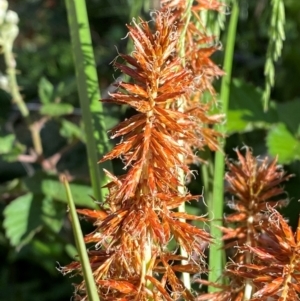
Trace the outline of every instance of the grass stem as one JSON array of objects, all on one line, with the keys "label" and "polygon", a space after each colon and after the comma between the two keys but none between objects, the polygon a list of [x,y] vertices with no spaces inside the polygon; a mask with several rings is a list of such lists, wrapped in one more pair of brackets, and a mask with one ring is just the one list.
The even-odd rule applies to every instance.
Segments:
[{"label": "grass stem", "polygon": [[[218,227],[222,225],[224,196],[224,176],[225,156],[223,151],[217,151],[215,157],[213,191],[213,197],[209,202],[209,216],[212,221],[211,224],[211,234],[215,240],[215,244],[211,245],[209,252],[209,266],[210,270],[209,277],[209,281],[215,282],[221,278],[223,267],[222,242],[221,240],[222,234]],[[238,0],[232,0],[232,8],[227,37],[226,44],[224,64],[224,70],[226,73],[222,79],[220,96],[222,109],[222,113],[227,114],[230,92],[232,66],[236,34],[239,12]],[[219,131],[225,135],[226,133],[226,125],[224,124],[219,125]],[[216,291],[216,289],[210,286],[209,289],[210,292]],[[223,144],[223,150],[225,146],[225,138]]]},{"label": "grass stem", "polygon": [[89,260],[81,228],[80,224],[73,199],[69,185],[68,181],[63,177],[62,181],[65,187],[71,219],[72,221],[72,226],[77,249],[81,264],[82,271],[85,282],[86,290],[89,301],[100,301],[97,290]]}]

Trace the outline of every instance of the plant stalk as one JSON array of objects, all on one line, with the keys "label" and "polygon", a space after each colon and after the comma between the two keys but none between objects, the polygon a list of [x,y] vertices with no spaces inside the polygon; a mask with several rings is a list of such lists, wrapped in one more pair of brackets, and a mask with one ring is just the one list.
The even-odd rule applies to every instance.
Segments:
[{"label": "plant stalk", "polygon": [[28,109],[19,90],[16,74],[16,65],[17,65],[12,49],[12,44],[8,41],[3,40],[2,44],[4,59],[6,67],[6,71],[8,78],[9,86],[12,97],[13,102],[16,104],[30,131],[34,149],[35,153],[39,156],[41,156],[43,152],[42,143],[40,135],[40,131],[32,122],[29,113]]},{"label": "plant stalk", "polygon": [[6,66],[7,67],[6,72],[8,76],[10,88],[12,95],[13,102],[15,103],[20,111],[21,115],[26,119],[29,115],[29,111],[19,91],[19,90],[16,77],[16,68],[15,70],[16,62],[14,56],[12,52],[12,47],[4,42],[2,46],[3,50],[4,58]]},{"label": "plant stalk", "polygon": [[[223,256],[222,254],[223,250],[221,249],[222,245],[222,233],[218,227],[222,225],[223,211],[224,187],[224,176],[225,156],[223,151],[217,151],[215,157],[213,191],[213,197],[209,202],[209,217],[211,220],[211,234],[215,240],[215,244],[210,245],[209,254],[209,267],[210,271],[209,276],[209,281],[214,282],[218,281],[221,277],[223,268],[222,260]],[[233,56],[239,12],[238,0],[232,0],[232,10],[230,19],[226,44],[224,63],[224,70],[226,73],[222,79],[220,96],[222,109],[222,113],[226,114],[228,110],[230,91]],[[225,135],[226,133],[226,124],[218,125],[218,131]],[[213,292],[218,290],[210,285],[209,292]],[[223,139],[223,150],[225,147],[225,139]]]}]

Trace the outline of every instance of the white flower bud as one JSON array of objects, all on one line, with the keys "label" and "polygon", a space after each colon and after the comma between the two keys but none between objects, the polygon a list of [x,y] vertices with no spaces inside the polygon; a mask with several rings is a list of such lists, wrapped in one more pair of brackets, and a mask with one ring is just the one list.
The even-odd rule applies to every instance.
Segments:
[{"label": "white flower bud", "polygon": [[7,76],[6,76],[1,73],[0,74],[0,88],[1,88],[6,91],[9,91],[9,82]]},{"label": "white flower bud", "polygon": [[6,13],[8,5],[8,2],[5,0],[0,0],[0,25],[3,24],[3,23]]},{"label": "white flower bud", "polygon": [[19,18],[16,12],[9,10],[8,10],[5,17],[5,22],[7,23],[14,24],[18,24],[19,20]]},{"label": "white flower bud", "polygon": [[4,0],[0,0],[0,11],[6,12],[8,5],[8,1]]}]

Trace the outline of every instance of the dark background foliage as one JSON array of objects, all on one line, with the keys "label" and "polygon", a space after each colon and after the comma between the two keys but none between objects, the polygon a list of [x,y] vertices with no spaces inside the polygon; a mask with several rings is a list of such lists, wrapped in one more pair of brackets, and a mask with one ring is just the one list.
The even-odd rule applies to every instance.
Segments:
[{"label": "dark background foliage", "polygon": [[[30,154],[32,142],[28,128],[17,107],[11,104],[11,97],[6,91],[0,89],[0,208],[2,219],[0,231],[0,300],[7,301],[58,301],[69,300],[73,289],[71,283],[76,282],[76,278],[63,277],[58,271],[59,266],[70,262],[75,253],[65,202],[65,194],[58,180],[59,172],[67,172],[73,180],[71,188],[78,206],[92,207],[89,184],[85,145],[80,120],[81,116],[75,82],[75,77],[64,1],[52,0],[9,0],[9,8],[19,14],[19,34],[14,46],[19,73],[18,80],[21,91],[30,111],[30,117],[33,122],[43,121],[41,135],[44,159],[51,159],[60,154],[54,168],[47,167],[43,162],[20,162],[18,154]],[[300,2],[296,0],[286,0],[286,36],[282,57],[276,65],[275,87],[272,91],[269,111],[264,114],[261,98],[264,81],[263,71],[268,41],[268,27],[270,15],[270,0],[252,1],[240,0],[241,7],[233,69],[233,80],[228,118],[228,135],[226,151],[229,157],[235,157],[234,148],[249,144],[255,155],[279,156],[279,162],[283,164],[287,171],[296,175],[285,186],[291,202],[283,212],[289,218],[291,225],[295,227],[299,212],[300,144],[300,98],[299,94],[300,60],[298,43],[300,27]],[[118,52],[124,52],[128,49],[125,24],[130,22],[130,16],[143,15],[146,19],[150,18],[147,8],[155,5],[146,1],[114,0],[91,0],[87,3],[101,92],[104,97],[118,76],[110,64]],[[124,107],[105,106],[106,122],[108,129],[132,113]],[[202,185],[199,179],[191,183],[191,190],[195,193],[202,193]],[[60,103],[68,106],[57,106],[55,112],[49,112],[45,106],[50,103]],[[214,58],[221,66],[224,52],[219,52]],[[187,208],[198,215],[202,209],[194,205]],[[121,165],[116,160],[114,167],[116,172],[121,172]],[[222,43],[226,48],[226,31],[222,35]],[[2,57],[0,67],[3,74],[5,70]],[[85,230],[91,229],[89,225],[82,224]]]}]

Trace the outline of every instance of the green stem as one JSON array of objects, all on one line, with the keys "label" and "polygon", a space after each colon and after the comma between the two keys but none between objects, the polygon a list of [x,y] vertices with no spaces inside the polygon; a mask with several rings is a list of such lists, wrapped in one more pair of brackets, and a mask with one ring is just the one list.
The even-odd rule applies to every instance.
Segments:
[{"label": "green stem", "polygon": [[87,296],[89,301],[100,301],[97,290],[96,283],[95,283],[92,271],[83,236],[80,224],[78,217],[73,199],[69,185],[69,184],[65,178],[63,180],[67,196],[68,204],[70,212],[72,226],[77,249],[81,264],[81,267],[85,283]]},{"label": "green stem", "polygon": [[[218,226],[222,226],[223,210],[224,188],[224,175],[225,157],[224,152],[218,150],[215,157],[214,177],[213,190],[213,197],[209,203],[209,215],[210,219],[213,219],[211,223],[211,234],[215,239],[215,244],[211,245],[209,253],[209,267],[211,272],[209,274],[209,281],[215,282],[220,279],[223,270],[222,259],[222,239],[221,241],[222,234]],[[222,110],[225,115],[227,113],[230,93],[231,75],[234,50],[239,11],[238,0],[233,0],[232,3],[233,3],[226,43],[224,66],[224,70],[226,73],[222,80],[220,96],[222,104]],[[226,134],[226,127],[224,124],[219,127],[219,131],[224,134]],[[216,290],[215,288],[209,286],[209,291],[212,292]],[[223,150],[225,146],[225,138],[223,144]]]},{"label": "green stem", "polygon": [[16,74],[16,61],[14,57],[12,49],[12,44],[5,40],[2,44],[4,59],[6,67],[6,73],[7,73],[10,90],[12,97],[13,102],[16,104],[28,127],[31,133],[32,140],[34,149],[37,155],[42,155],[43,151],[41,138],[40,135],[40,130],[32,123],[27,106],[23,99],[18,86]]},{"label": "green stem", "polygon": [[10,88],[12,95],[13,102],[15,103],[20,111],[21,115],[25,118],[29,117],[29,112],[27,107],[19,91],[19,88],[17,82],[15,65],[16,67],[16,62],[13,54],[11,45],[4,42],[2,45],[3,49],[4,58],[7,69],[6,70],[8,76]]},{"label": "green stem", "polygon": [[100,188],[106,183],[106,179],[102,167],[104,167],[108,170],[112,170],[110,161],[104,162],[101,166],[97,166],[96,162],[109,150],[109,145],[104,123],[103,109],[101,103],[99,102],[100,94],[94,56],[91,39],[85,0],[66,0],[66,4],[74,59],[77,83],[79,96],[87,142],[87,148],[89,168],[91,180],[95,198],[100,202],[104,200],[104,190]]}]

